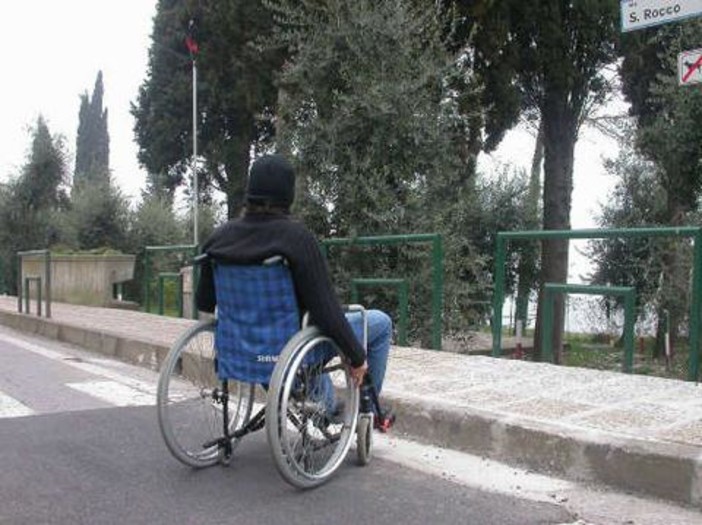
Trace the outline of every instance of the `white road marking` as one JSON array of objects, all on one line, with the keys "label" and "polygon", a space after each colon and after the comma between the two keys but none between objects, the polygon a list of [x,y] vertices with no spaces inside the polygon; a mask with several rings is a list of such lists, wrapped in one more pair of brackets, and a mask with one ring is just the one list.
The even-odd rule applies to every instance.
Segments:
[{"label": "white road marking", "polygon": [[0,418],[10,418],[28,416],[35,414],[30,408],[8,395],[1,391],[0,392]]},{"label": "white road marking", "polygon": [[107,402],[116,406],[146,406],[155,404],[155,396],[138,389],[132,388],[116,381],[86,381],[78,383],[68,383],[66,386]]},{"label": "white road marking", "polygon": [[59,361],[65,365],[81,370],[85,372],[105,378],[146,395],[151,396],[152,400],[149,404],[155,404],[156,384],[139,380],[94,363],[74,360],[74,356],[70,354],[48,349],[28,341],[3,334],[1,338],[16,346],[46,358]]},{"label": "white road marking", "polygon": [[491,492],[515,495],[535,501],[557,503],[557,494],[573,488],[575,483],[538,474],[474,455],[400,439],[375,432],[373,438],[373,456],[443,478],[453,482]]},{"label": "white road marking", "polygon": [[647,497],[615,492],[611,488],[592,485],[586,485],[534,473],[530,471],[469,454],[429,445],[421,444],[392,436],[375,433],[373,437],[373,457],[389,461],[436,476],[451,482],[489,492],[494,492],[532,501],[547,502],[563,506],[574,515],[574,521],[558,525],[597,525],[629,523],[639,525],[699,525],[702,521],[702,515],[695,509],[682,507],[670,502]]}]

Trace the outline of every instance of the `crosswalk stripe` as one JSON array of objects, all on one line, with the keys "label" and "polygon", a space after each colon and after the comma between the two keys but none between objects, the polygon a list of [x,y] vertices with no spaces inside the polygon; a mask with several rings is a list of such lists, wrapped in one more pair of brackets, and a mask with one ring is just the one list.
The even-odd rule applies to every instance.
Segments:
[{"label": "crosswalk stripe", "polygon": [[88,362],[70,360],[73,355],[45,348],[41,346],[15,337],[3,335],[3,339],[14,345],[46,358],[58,361],[67,366],[117,382],[129,388],[137,390],[147,395],[151,395],[155,397],[156,391],[156,387],[155,383],[150,383],[136,379],[99,365]]},{"label": "crosswalk stripe", "polygon": [[155,404],[155,395],[136,389],[115,381],[86,381],[78,383],[68,383],[66,386],[102,400],[116,406],[147,406]]},{"label": "crosswalk stripe", "polygon": [[28,416],[35,413],[27,406],[1,391],[0,392],[0,418],[8,418]]}]

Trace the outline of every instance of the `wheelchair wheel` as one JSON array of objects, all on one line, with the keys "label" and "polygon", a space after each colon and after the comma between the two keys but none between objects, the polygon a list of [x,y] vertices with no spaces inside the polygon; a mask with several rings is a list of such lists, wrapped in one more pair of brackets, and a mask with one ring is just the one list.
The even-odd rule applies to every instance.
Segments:
[{"label": "wheelchair wheel", "polygon": [[358,418],[358,422],[356,432],[356,442],[357,460],[360,465],[365,466],[370,462],[372,446],[373,428],[373,423],[374,415],[371,413],[361,413]]},{"label": "wheelchair wheel", "polygon": [[308,326],[291,339],[283,350],[272,375],[266,413],[266,427],[268,440],[277,469],[283,478],[295,487],[310,488],[322,484],[332,476],[344,460],[354,435],[358,415],[359,395],[338,348],[328,337],[323,336],[317,328]]},{"label": "wheelchair wheel", "polygon": [[[162,366],[157,391],[157,407],[159,426],[164,440],[172,455],[186,465],[198,468],[208,466],[229,458],[225,456],[224,421],[223,382],[218,379],[215,369],[214,332],[215,322],[211,321],[197,324],[185,332],[171,348]],[[228,385],[228,398],[229,434],[246,424],[250,417],[254,399],[254,385],[229,380]],[[231,451],[238,443],[238,439],[231,439]]]}]

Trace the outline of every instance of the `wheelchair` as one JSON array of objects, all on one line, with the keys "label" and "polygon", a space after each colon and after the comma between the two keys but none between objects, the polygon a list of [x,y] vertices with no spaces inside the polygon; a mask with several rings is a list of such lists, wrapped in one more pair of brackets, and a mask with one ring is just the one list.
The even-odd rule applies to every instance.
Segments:
[{"label": "wheelchair", "polygon": [[[199,323],[188,330],[174,343],[162,364],[157,391],[157,407],[159,427],[166,445],[175,458],[186,465],[196,468],[229,463],[237,446],[246,435],[264,428],[275,465],[282,478],[297,488],[306,489],[318,486],[330,479],[344,461],[355,438],[357,462],[365,466],[371,459],[374,418],[382,412],[368,373],[360,389],[354,385],[343,355],[337,345],[304,317],[301,328],[290,338],[279,353],[258,356],[262,364],[273,368],[270,376],[243,377],[223,371],[223,354],[216,349],[217,333],[226,334],[232,327],[226,326],[218,311],[218,319]],[[363,306],[347,306],[348,311],[360,311],[363,316],[363,345],[367,350],[367,316]]]}]

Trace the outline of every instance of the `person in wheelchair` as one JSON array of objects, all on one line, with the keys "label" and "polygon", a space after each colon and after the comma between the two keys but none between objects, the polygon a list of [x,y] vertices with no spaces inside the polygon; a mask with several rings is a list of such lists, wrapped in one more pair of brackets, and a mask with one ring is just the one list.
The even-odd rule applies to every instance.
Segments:
[{"label": "person in wheelchair", "polygon": [[[345,357],[355,384],[360,387],[367,373],[378,395],[382,390],[392,335],[392,322],[387,314],[379,310],[367,310],[368,334],[368,355],[360,342],[363,330],[362,314],[358,312],[345,314],[333,288],[326,263],[315,237],[303,223],[289,213],[295,194],[295,175],[293,167],[282,155],[265,155],[256,160],[251,167],[246,194],[246,205],[243,215],[220,226],[203,244],[202,253],[209,255],[202,264],[196,299],[198,309],[204,312],[213,313],[217,304],[214,264],[241,265],[258,265],[276,257],[282,257],[292,276],[295,297],[300,312],[308,312],[315,325],[338,345]],[[321,384],[330,419],[342,410],[333,397],[333,388]],[[377,415],[374,425],[381,430],[387,430],[394,418],[389,412]]]}]

